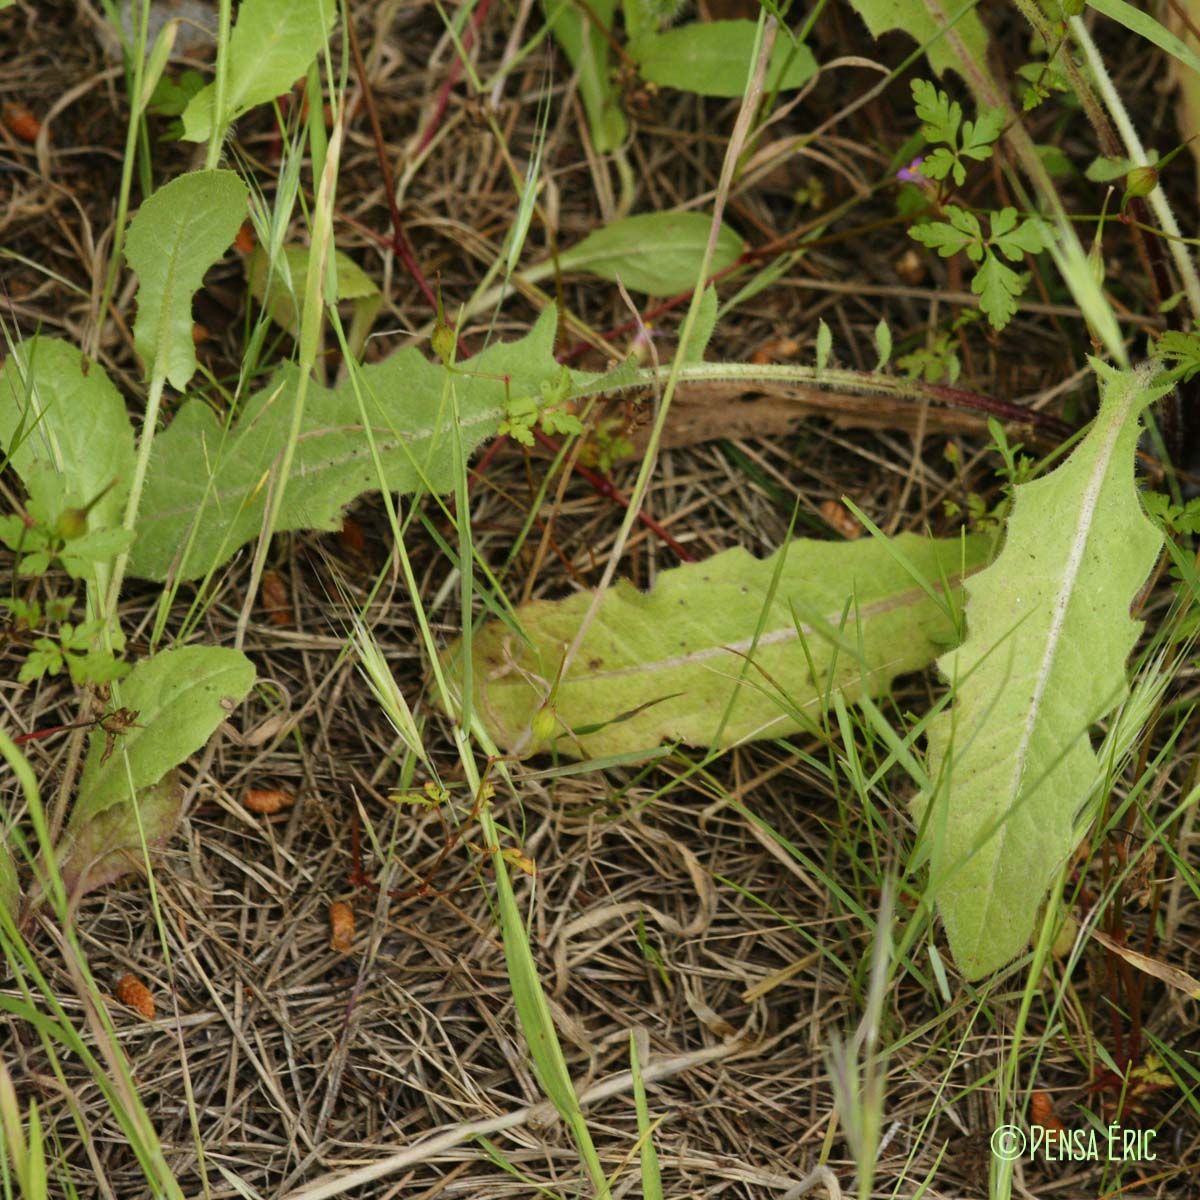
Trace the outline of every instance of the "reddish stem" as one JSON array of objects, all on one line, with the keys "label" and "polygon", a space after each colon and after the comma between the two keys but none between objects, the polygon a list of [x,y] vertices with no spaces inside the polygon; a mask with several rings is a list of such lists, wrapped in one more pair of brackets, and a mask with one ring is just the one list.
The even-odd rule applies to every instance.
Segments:
[{"label": "reddish stem", "polygon": [[[418,156],[427,148],[440,125],[447,109],[451,91],[461,75],[463,67],[463,59],[457,55],[451,64],[449,72],[439,91],[431,117],[418,145],[417,152]],[[481,0],[472,14],[469,26],[461,37],[461,45],[464,53],[470,49],[479,28],[486,17],[492,0]]]}]

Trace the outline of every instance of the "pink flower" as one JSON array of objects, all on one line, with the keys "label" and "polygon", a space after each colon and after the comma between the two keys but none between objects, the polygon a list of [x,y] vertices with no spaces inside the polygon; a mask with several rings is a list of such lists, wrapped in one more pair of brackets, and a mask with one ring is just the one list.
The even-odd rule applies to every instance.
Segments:
[{"label": "pink flower", "polygon": [[895,174],[898,181],[922,185],[927,182],[925,177],[919,173],[918,169],[923,161],[923,156],[916,156],[907,167],[903,168]]}]

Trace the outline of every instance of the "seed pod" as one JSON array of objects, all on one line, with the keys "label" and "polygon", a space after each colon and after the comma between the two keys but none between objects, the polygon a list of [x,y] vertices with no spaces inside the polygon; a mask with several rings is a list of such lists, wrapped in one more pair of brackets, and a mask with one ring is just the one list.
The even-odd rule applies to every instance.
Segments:
[{"label": "seed pod", "polygon": [[246,808],[255,813],[262,815],[272,815],[294,805],[294,797],[279,789],[248,789],[243,796],[243,803]]},{"label": "seed pod", "polygon": [[332,902],[329,908],[329,919],[331,935],[330,948],[338,953],[349,954],[352,950],[352,941],[354,930],[354,913],[349,904],[341,901]]},{"label": "seed pod", "polygon": [[131,973],[127,973],[119,981],[116,987],[116,997],[121,1003],[134,1010],[147,1020],[152,1020],[155,1016],[155,1002],[147,986]]}]

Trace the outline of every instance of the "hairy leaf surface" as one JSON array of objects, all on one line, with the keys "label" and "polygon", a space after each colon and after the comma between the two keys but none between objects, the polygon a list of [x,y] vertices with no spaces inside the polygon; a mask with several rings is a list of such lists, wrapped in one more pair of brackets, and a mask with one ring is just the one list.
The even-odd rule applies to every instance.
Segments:
[{"label": "hairy leaf surface", "polygon": [[161,652],[137,664],[121,686],[121,704],[137,712],[138,725],[119,735],[111,748],[104,730],[93,730],[79,788],[79,795],[67,832],[72,836],[109,807],[128,801],[131,786],[136,793],[159,782],[171,770],[202,747],[223,720],[246,697],[255,680],[255,667],[242,653],[228,648],[209,646],[189,646]]},{"label": "hairy leaf surface", "polygon": [[134,437],[124,401],[101,366],[85,359],[80,350],[58,339],[34,337],[16,345],[0,372],[0,444],[34,501],[53,519],[67,507],[83,508],[89,504],[89,528],[98,529],[119,525],[134,459]]},{"label": "hairy leaf surface", "polygon": [[231,244],[246,215],[247,187],[233,171],[211,170],[177,176],[148,198],[130,223],[125,256],[138,277],[137,314],[134,329],[135,348],[143,361],[147,377],[164,376],[177,390],[186,387],[197,367],[193,338],[192,300],[208,269],[218,261]]},{"label": "hairy leaf surface", "polygon": [[[130,564],[132,574],[162,580],[177,562],[179,578],[194,578],[223,561],[260,532],[272,470],[288,438],[299,369],[288,364],[252,399],[227,431],[207,404],[195,399],[185,403],[169,428],[156,439]],[[457,395],[458,437],[466,454],[497,432],[508,405],[526,397],[541,398],[541,384],[551,385],[563,372],[552,356],[557,314],[548,306],[526,339],[491,347],[453,372],[427,360],[416,348],[406,348],[385,361],[362,368],[360,382],[390,490],[410,492],[423,485],[432,492],[452,491],[456,458],[453,431],[456,416],[450,389]],[[310,382],[299,442],[276,531],[303,528],[331,530],[340,527],[342,506],[380,485],[352,381],[330,389]]]},{"label": "hairy leaf surface", "polygon": [[1101,770],[1088,730],[1127,696],[1126,661],[1141,629],[1129,609],[1161,550],[1162,535],[1143,513],[1134,484],[1134,455],[1142,409],[1167,389],[1149,385],[1149,371],[1121,372],[1092,361],[1102,383],[1102,405],[1091,431],[1065,463],[1042,479],[1017,487],[1004,548],[994,563],[967,582],[967,638],[938,664],[954,687],[952,706],[929,722],[929,778],[938,781],[932,808],[928,794],[914,800],[915,816],[928,820],[924,836],[931,860],[931,885],[957,963],[968,978],[977,979],[1003,966],[1027,944],[1040,905],[1055,874],[1082,835],[1079,817]]},{"label": "hairy leaf surface", "polygon": [[558,602],[534,601],[516,611],[521,633],[499,621],[488,622],[473,638],[476,702],[490,733],[501,746],[516,753],[533,753],[553,742],[557,752],[574,757],[646,752],[665,740],[720,747],[755,738],[785,735],[813,725],[833,688],[850,698],[882,690],[897,674],[920,669],[955,640],[955,628],[945,606],[922,589],[898,557],[936,588],[982,562],[986,539],[936,541],[904,533],[890,546],[874,539],[841,543],[799,539],[763,561],[738,548],[664,572],[648,594],[621,582],[608,592],[565,674],[559,678],[564,652],[578,631],[593,594],[584,592]]}]

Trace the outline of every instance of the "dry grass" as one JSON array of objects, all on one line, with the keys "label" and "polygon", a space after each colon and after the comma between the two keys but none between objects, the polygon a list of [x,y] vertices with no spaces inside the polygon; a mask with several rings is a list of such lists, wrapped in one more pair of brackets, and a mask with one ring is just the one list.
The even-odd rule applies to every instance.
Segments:
[{"label": "dry grass", "polygon": [[[166,940],[160,943],[144,881],[126,881],[81,901],[77,928],[95,974],[109,989],[129,970],[150,984],[159,1013],[151,1023],[114,1007],[120,1041],[185,1195],[294,1195],[458,1127],[499,1118],[493,1140],[506,1169],[475,1140],[434,1147],[347,1194],[375,1197],[578,1195],[583,1186],[576,1149],[544,1108],[519,1039],[485,860],[467,835],[444,856],[447,814],[392,802],[399,745],[343,649],[351,615],[363,611],[410,701],[425,683],[411,600],[400,584],[379,502],[369,498],[353,510],[366,547],[316,535],[278,538],[269,564],[287,583],[292,626],[255,622],[245,646],[263,682],[211,749],[188,766],[187,821],[154,869]],[[554,775],[542,761],[519,765],[495,812],[538,869],[516,886],[575,1083],[586,1090],[629,1067],[629,1029],[644,1029],[651,1062],[672,1070],[649,1087],[667,1196],[788,1197],[820,1162],[848,1194],[857,1170],[834,1111],[827,1049],[861,1020],[878,885],[907,861],[913,834],[900,801],[869,813],[821,772],[831,747],[799,740],[740,748],[698,774],[682,753],[644,770]],[[709,357],[739,360],[784,335],[809,356],[818,318],[829,323],[845,364],[872,369],[874,325],[886,317],[898,343],[960,312],[964,282],[922,255],[923,279],[896,270],[913,248],[885,186],[886,154],[914,124],[902,81],[733,193],[729,218],[756,245],[785,244],[826,217],[794,196],[819,181],[840,215],[786,275],[720,325]],[[42,150],[9,140],[0,165],[0,242],[25,259],[5,264],[4,315],[12,337],[44,332],[91,343],[124,138],[122,90],[75,5],[22,2],[0,16],[5,95],[44,115],[67,90],[89,83],[57,116]],[[994,482],[972,456],[986,441],[965,434],[963,479],[941,455],[948,433],[884,409],[884,429],[864,433],[810,418],[797,430],[668,449],[645,508],[698,557],[737,543],[763,555],[781,543],[798,502],[798,530],[826,534],[820,504],[847,493],[884,528],[946,527],[941,502]],[[405,173],[453,57],[430,4],[353,5],[403,202],[404,227],[424,272],[457,304],[499,255],[517,204],[498,145],[458,85],[420,171]],[[888,1052],[884,1135],[874,1195],[984,1196],[993,1093],[1022,995],[1019,974],[982,993],[955,982],[943,1000],[921,953],[887,996],[881,1039]],[[23,1102],[36,1099],[81,1197],[144,1195],[144,1178],[88,1073],[68,1060],[63,1090],[27,1022],[1,1015],[3,1054]],[[558,244],[570,244],[613,214],[613,175],[589,150],[566,66],[534,53],[506,84],[496,118],[516,161],[531,157],[538,98],[553,105],[545,153]],[[666,92],[632,97],[637,210],[665,209],[712,193],[736,106]],[[1051,1012],[1052,982],[1030,1015],[1017,1083],[1049,1089],[1061,1115],[1088,1097],[1090,1047],[1112,1043],[1113,964],[1094,946],[1077,969],[1066,1006]],[[366,117],[357,117],[344,150],[336,241],[382,283],[387,300],[368,357],[385,356],[431,318],[427,302],[381,242],[391,231]],[[1019,1167],[1017,1194],[1049,1197],[1200,1196],[1185,1167],[1200,1160],[1195,1078],[1190,1099],[1176,1087],[1149,1094],[1143,1123],[1158,1130],[1159,1161],[1118,1177],[1105,1163]],[[999,340],[973,325],[960,338],[964,380],[977,392],[1026,401],[1076,373],[1086,341],[1068,307],[1041,295]],[[622,512],[576,479],[538,517],[532,539],[502,578],[509,597],[560,595],[602,574]],[[547,462],[505,446],[472,483],[477,553],[500,571]],[[196,313],[210,334],[201,355],[219,379],[237,373],[246,302],[237,264],[213,271]],[[589,1126],[618,1195],[638,1195],[635,1110],[627,1089],[588,1106]],[[804,133],[847,109],[879,75],[849,65],[829,72],[766,140]],[[76,719],[76,694],[62,678],[0,688],[6,726],[18,733]],[[460,629],[447,563],[429,532],[414,525],[408,544],[437,636],[448,642]],[[1195,1005],[1150,983],[1140,1006],[1146,1032],[1195,1064]],[[846,52],[898,63],[908,46],[870,43],[849,8],[833,5],[815,27],[818,61]],[[122,286],[97,356],[137,407],[140,375],[131,348],[132,291]],[[615,288],[583,278],[564,281],[559,300],[596,332],[621,328],[631,317]],[[1166,918],[1170,961],[1200,976],[1200,910],[1168,862],[1175,901]],[[231,641],[250,564],[244,553],[220,580],[195,636],[216,645]],[[269,115],[258,112],[238,129],[238,151],[268,190],[277,159]],[[1156,131],[1170,121],[1146,85],[1161,59],[1141,50],[1116,82]],[[1188,725],[1156,783],[1160,814],[1186,794],[1194,769],[1195,726]],[[636,530],[620,570],[643,587],[675,560],[655,535]],[[30,932],[54,993],[83,1020],[75,986],[47,926]],[[26,745],[43,790],[52,795],[73,743],[69,736]],[[503,56],[512,18],[494,8],[473,53],[485,79]],[[426,744],[445,779],[462,779],[440,713],[421,705]],[[351,955],[331,951],[326,910],[337,899],[352,903],[358,923]],[[158,593],[132,584],[121,611],[135,651]],[[286,788],[298,803],[273,817],[248,814],[240,799],[252,787]],[[188,147],[154,143],[156,179],[189,168]],[[350,887],[355,814],[363,829],[364,869],[384,891]],[[500,336],[524,331],[538,307],[518,299],[500,313]],[[1195,863],[1196,835],[1186,820],[1172,835],[1180,861]],[[1129,308],[1145,313],[1132,254],[1118,242],[1114,254],[1131,254]],[[921,708],[929,680],[914,680],[896,708]],[[428,525],[454,544],[451,522],[427,503]],[[545,230],[535,221],[529,253],[548,253]],[[1046,124],[1079,161],[1092,152]],[[669,340],[679,308],[655,321]]]}]

